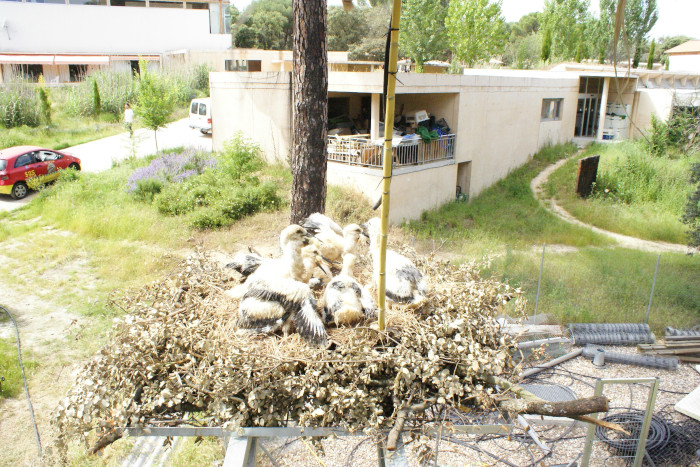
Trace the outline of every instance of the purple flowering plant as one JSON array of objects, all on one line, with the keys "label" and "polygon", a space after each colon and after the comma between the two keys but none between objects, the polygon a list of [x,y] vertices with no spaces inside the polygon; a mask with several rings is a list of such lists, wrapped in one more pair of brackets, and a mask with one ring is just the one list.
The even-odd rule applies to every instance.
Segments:
[{"label": "purple flowering plant", "polygon": [[179,153],[173,152],[165,154],[152,160],[151,163],[147,166],[136,169],[129,178],[128,183],[129,189],[129,193],[133,193],[139,190],[139,186],[150,185],[156,185],[161,186],[167,183],[179,183],[188,178],[202,173],[208,168],[213,168],[218,164],[215,158],[207,158],[209,154],[198,151],[193,148],[187,148]]}]

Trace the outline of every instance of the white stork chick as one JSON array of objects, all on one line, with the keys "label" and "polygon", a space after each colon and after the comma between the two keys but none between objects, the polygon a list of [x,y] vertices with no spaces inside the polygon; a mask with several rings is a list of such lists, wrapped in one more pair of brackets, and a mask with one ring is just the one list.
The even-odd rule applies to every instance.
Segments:
[{"label": "white stork chick", "polygon": [[376,313],[376,307],[369,292],[353,277],[353,269],[356,257],[353,253],[345,253],[343,257],[343,266],[340,274],[334,277],[327,285],[324,294],[323,320],[326,324],[333,323],[337,326],[344,325],[351,325],[363,319],[374,317]]},{"label": "white stork chick", "polygon": [[323,228],[332,230],[334,232],[338,235],[343,235],[343,229],[334,221],[330,218],[322,214],[318,213],[313,213],[301,222],[301,225],[311,232],[319,231]]},{"label": "white stork chick", "polygon": [[303,273],[303,261],[301,255],[302,246],[309,241],[309,235],[303,227],[293,225],[284,229],[280,239],[283,246],[283,256],[278,259],[266,261],[248,278],[238,311],[238,328],[261,332],[274,332],[281,329],[286,333],[293,324],[300,336],[313,344],[323,344],[326,339],[325,329],[316,309],[316,303],[309,286],[294,279]]},{"label": "white stork chick", "polygon": [[304,268],[304,272],[301,278],[297,279],[303,282],[309,284],[312,279],[317,267],[321,269],[326,275],[330,277],[331,273],[326,264],[328,261],[323,256],[317,245],[312,243],[302,248],[301,253]]},{"label": "white stork chick", "polygon": [[226,268],[232,268],[246,278],[256,271],[261,264],[270,258],[265,258],[256,253],[248,252],[240,252],[234,256],[231,262],[226,265]]},{"label": "white stork chick", "polygon": [[[426,286],[423,275],[409,259],[402,255],[387,248],[386,253],[386,285],[385,292],[387,298],[394,302],[411,304],[415,306],[425,301]],[[378,288],[379,278],[379,268],[380,218],[373,218],[365,224],[368,230],[370,242],[370,252],[373,262],[373,273],[374,285]]]}]

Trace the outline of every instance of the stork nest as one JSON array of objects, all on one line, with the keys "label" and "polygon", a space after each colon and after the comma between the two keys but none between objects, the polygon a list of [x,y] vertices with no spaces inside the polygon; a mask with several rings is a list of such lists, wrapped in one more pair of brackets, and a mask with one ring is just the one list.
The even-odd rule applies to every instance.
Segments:
[{"label": "stork nest", "polygon": [[103,434],[113,427],[195,425],[231,428],[284,426],[292,420],[299,426],[330,426],[375,433],[392,426],[399,410],[420,403],[490,407],[493,389],[483,382],[484,375],[511,376],[514,368],[511,356],[515,341],[501,333],[494,317],[505,302],[521,293],[502,283],[479,277],[480,264],[453,265],[430,258],[413,257],[432,289],[424,306],[414,311],[396,305],[388,310],[386,331],[379,331],[374,323],[362,323],[356,327],[328,329],[331,346],[319,349],[306,344],[297,334],[260,336],[236,330],[237,303],[223,293],[237,282],[228,271],[201,251],[186,259],[172,275],[111,301],[126,314],[115,322],[110,342],[86,364],[77,377],[75,385],[57,407],[53,420],[61,443],[95,429]]}]

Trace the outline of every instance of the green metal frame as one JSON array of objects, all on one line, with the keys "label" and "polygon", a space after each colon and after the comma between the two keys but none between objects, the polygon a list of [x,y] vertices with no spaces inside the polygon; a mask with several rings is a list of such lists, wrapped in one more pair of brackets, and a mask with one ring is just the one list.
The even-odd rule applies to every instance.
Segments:
[{"label": "green metal frame", "polygon": [[[641,467],[644,455],[647,438],[657,394],[659,382],[658,378],[610,378],[606,379],[598,379],[595,390],[595,396],[601,396],[605,385],[622,384],[651,384],[644,417],[633,465],[635,467]],[[595,425],[590,424],[588,430],[584,451],[581,463],[583,467],[589,466],[595,434]],[[598,414],[592,414],[592,418],[598,418]]]}]

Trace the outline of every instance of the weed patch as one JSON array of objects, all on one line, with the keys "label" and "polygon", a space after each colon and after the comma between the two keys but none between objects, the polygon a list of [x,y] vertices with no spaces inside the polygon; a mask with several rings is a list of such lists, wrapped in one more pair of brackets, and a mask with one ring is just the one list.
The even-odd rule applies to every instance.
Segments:
[{"label": "weed patch", "polygon": [[477,243],[520,245],[547,242],[577,246],[593,244],[598,245],[606,244],[605,240],[586,229],[570,225],[560,220],[540,206],[530,189],[530,181],[548,165],[575,152],[575,146],[569,144],[543,148],[525,165],[512,171],[509,175],[484,191],[471,202],[455,201],[447,204],[436,210],[424,212],[420,219],[409,223],[407,229],[419,238],[436,238],[463,244]]},{"label": "weed patch", "polygon": [[643,143],[626,141],[613,145],[593,145],[586,150],[583,156],[597,154],[601,156],[598,171],[598,178],[591,197],[585,200],[578,197],[575,192],[577,160],[570,160],[551,175],[545,188],[547,195],[556,197],[562,206],[573,215],[584,222],[609,230],[645,239],[684,243],[686,238],[686,230],[681,221],[681,217],[690,189],[688,182],[689,169],[695,159],[694,157],[675,159],[651,156]]},{"label": "weed patch", "polygon": [[[15,339],[6,339],[0,338],[0,377],[5,379],[0,382],[0,399],[4,399],[14,397],[20,394],[23,388],[22,376],[18,361],[18,357],[16,343]],[[31,353],[28,353],[25,347],[22,355],[25,372],[28,376],[37,368],[37,362],[32,359]],[[6,315],[2,312],[2,321],[6,320]]]}]

